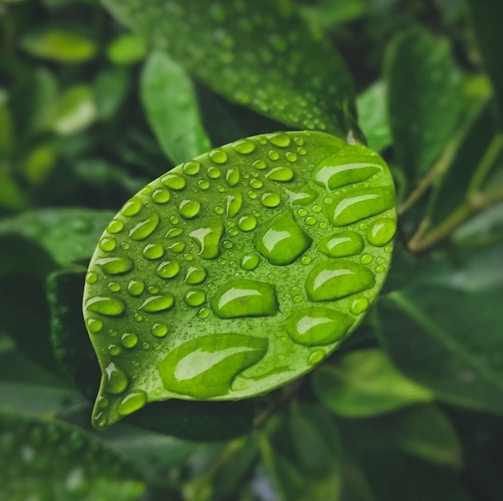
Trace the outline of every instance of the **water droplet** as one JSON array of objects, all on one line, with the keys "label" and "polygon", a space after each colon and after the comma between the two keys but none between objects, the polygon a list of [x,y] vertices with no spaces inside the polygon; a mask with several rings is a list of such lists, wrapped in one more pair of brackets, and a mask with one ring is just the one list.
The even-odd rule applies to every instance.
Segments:
[{"label": "water droplet", "polygon": [[314,306],[295,313],[288,319],[284,326],[293,341],[306,346],[317,345],[325,345],[333,343],[343,338],[353,322],[349,316],[335,310]]},{"label": "water droplet", "polygon": [[248,254],[242,257],[240,264],[241,268],[247,271],[251,271],[253,270],[258,266],[260,259],[258,255],[254,253],[250,254]]},{"label": "water droplet", "polygon": [[208,318],[210,314],[210,310],[207,308],[201,308],[198,313],[199,318],[204,319]]},{"label": "water droplet", "polygon": [[192,160],[192,161],[185,162],[182,166],[182,171],[186,174],[190,176],[193,176],[198,174],[200,170],[201,164],[197,161]]},{"label": "water droplet", "polygon": [[367,289],[374,286],[375,282],[375,278],[372,272],[364,266],[355,263],[344,261],[333,262],[329,261],[314,266],[309,274],[307,278],[305,287],[308,298],[313,301],[322,301],[335,300]]},{"label": "water droplet", "polygon": [[305,223],[306,225],[311,226],[315,225],[317,222],[318,221],[316,217],[312,216],[308,216],[307,218],[306,216]]},{"label": "water droplet", "polygon": [[186,185],[186,181],[184,177],[178,174],[171,173],[167,173],[160,178],[161,183],[167,187],[177,191],[183,190]]},{"label": "water droplet", "polygon": [[332,222],[337,226],[344,226],[358,221],[365,218],[379,214],[393,207],[394,201],[394,193],[392,188],[375,188],[371,189],[354,190],[350,196],[344,195],[337,198],[334,203],[332,218]]},{"label": "water droplet", "polygon": [[277,207],[280,204],[281,200],[280,195],[274,192],[266,192],[264,193],[263,193],[260,199],[261,202],[264,207],[273,208]]},{"label": "water droplet", "polygon": [[170,192],[167,190],[160,188],[161,189],[156,189],[152,194],[152,198],[155,202],[159,204],[163,204],[167,203],[170,199]]},{"label": "water droplet", "polygon": [[367,239],[372,245],[377,246],[383,246],[390,242],[394,235],[396,230],[396,224],[394,220],[387,218],[380,218],[373,222],[371,226],[368,228],[367,235]]},{"label": "water droplet", "polygon": [[86,305],[87,310],[107,316],[119,316],[123,314],[125,310],[126,306],[124,302],[120,299],[107,297],[97,296],[91,298],[87,300]]},{"label": "water droplet", "polygon": [[100,320],[92,318],[88,318],[86,322],[88,329],[91,333],[95,334],[99,332],[103,329],[103,322]]},{"label": "water droplet", "polygon": [[224,164],[228,161],[228,156],[226,152],[222,149],[221,148],[217,148],[217,149],[212,150],[208,155],[211,160],[215,163],[220,164]]},{"label": "water droplet", "polygon": [[208,180],[202,179],[198,181],[198,185],[201,190],[206,190],[209,188],[210,184]]},{"label": "water droplet", "polygon": [[319,194],[308,186],[300,186],[295,189],[287,189],[286,191],[289,200],[291,204],[296,205],[307,205],[313,202]]},{"label": "water droplet", "polygon": [[175,253],[179,253],[178,254],[183,252],[185,248],[185,242],[181,241],[177,241],[179,242],[174,242],[168,245],[167,248],[169,250]]},{"label": "water droplet", "polygon": [[383,266],[377,266],[376,268],[376,272],[379,273],[384,273],[385,269],[385,267]]},{"label": "water droplet", "polygon": [[121,220],[113,219],[109,224],[107,228],[107,231],[112,234],[116,234],[120,232],[124,228],[124,224]]},{"label": "water droplet", "polygon": [[350,309],[351,313],[355,314],[356,315],[360,314],[367,310],[369,306],[369,302],[366,298],[362,297],[362,298],[355,299],[351,304]]},{"label": "water droplet", "polygon": [[128,272],[133,269],[134,263],[130,258],[126,257],[114,256],[110,256],[112,257],[99,258],[95,260],[95,264],[101,267],[104,272],[109,275],[114,275],[123,274]]},{"label": "water droplet", "polygon": [[291,211],[287,210],[272,219],[257,235],[255,241],[256,250],[273,264],[278,265],[284,265],[289,264],[296,260],[311,244],[311,239],[296,222]]},{"label": "water droplet", "polygon": [[367,265],[371,263],[373,259],[373,256],[368,254],[363,254],[360,259],[360,262],[365,265]]},{"label": "water droplet", "polygon": [[135,197],[133,197],[125,203],[120,212],[123,216],[130,217],[137,215],[140,212],[141,208],[141,202],[139,198]]},{"label": "water droplet", "polygon": [[143,292],[145,287],[145,285],[142,281],[136,280],[130,280],[128,284],[127,289],[130,295],[136,297],[140,296]]},{"label": "water droplet", "polygon": [[160,263],[156,271],[158,276],[164,279],[169,279],[174,278],[178,274],[180,270],[180,264],[176,261],[165,261]]},{"label": "water droplet", "polygon": [[242,194],[239,192],[235,192],[230,194],[226,197],[225,210],[226,215],[230,217],[234,216],[238,213],[241,208],[242,204]]},{"label": "water droplet", "polygon": [[153,212],[145,219],[141,221],[132,227],[129,232],[129,237],[134,240],[138,241],[143,240],[150,236],[158,226],[160,221],[159,213]]},{"label": "water droplet", "polygon": [[203,304],[206,298],[204,293],[202,291],[196,290],[189,290],[186,294],[184,299],[189,306],[195,306],[193,307],[199,306]]},{"label": "water droplet", "polygon": [[148,244],[144,247],[143,252],[143,254],[145,258],[152,260],[154,260],[158,259],[162,257],[164,253],[164,248],[159,244]]},{"label": "water droplet", "polygon": [[125,348],[130,349],[134,348],[137,345],[138,341],[138,336],[133,333],[124,333],[121,337],[121,343]]},{"label": "water droplet", "polygon": [[304,265],[308,265],[312,262],[312,258],[309,256],[302,256],[301,261],[302,264]]},{"label": "water droplet", "polygon": [[298,147],[297,149],[297,153],[302,156],[303,156],[307,155],[307,151],[306,149],[302,147]]},{"label": "water droplet", "polygon": [[186,219],[191,219],[198,215],[201,207],[200,201],[196,200],[192,200],[186,199],[188,200],[182,200],[179,205],[178,209],[181,215]]},{"label": "water droplet", "polygon": [[264,183],[263,182],[261,179],[252,179],[250,182],[250,186],[254,189],[260,189],[262,188]]},{"label": "water droplet", "polygon": [[169,293],[164,295],[152,296],[148,298],[144,301],[140,307],[141,310],[147,312],[151,313],[155,313],[168,310],[173,306],[174,302],[174,296]]},{"label": "water droplet", "polygon": [[232,187],[237,185],[239,183],[240,179],[240,173],[238,169],[236,168],[229,168],[226,172],[226,176],[225,176],[227,184]]},{"label": "water droplet", "polygon": [[202,283],[206,279],[207,273],[204,268],[198,266],[192,265],[187,270],[184,280],[185,283],[189,285],[194,285]]},{"label": "water droplet", "polygon": [[111,282],[108,284],[108,288],[110,291],[115,293],[120,291],[121,290],[121,286],[120,283],[116,282]]},{"label": "water droplet", "polygon": [[267,154],[268,158],[271,160],[275,161],[279,159],[280,157],[280,155],[278,151],[274,150],[269,150]]},{"label": "water droplet", "polygon": [[333,189],[350,184],[365,181],[383,169],[382,165],[372,162],[362,162],[350,157],[338,154],[323,161],[318,167],[315,172],[315,181],[329,189]]},{"label": "water droplet", "polygon": [[112,345],[109,345],[107,350],[110,355],[113,356],[118,356],[121,352],[121,351],[120,347],[114,344],[110,344]]},{"label": "water droplet", "polygon": [[266,174],[266,178],[273,181],[288,182],[292,180],[294,176],[294,171],[289,167],[275,167]]},{"label": "water droplet", "polygon": [[251,231],[256,228],[257,222],[257,221],[255,217],[251,215],[247,215],[240,218],[238,222],[238,227],[243,231],[247,231],[245,232]]},{"label": "water droplet", "polygon": [[97,274],[96,273],[92,271],[88,271],[86,275],[86,276],[85,280],[87,284],[93,284],[97,282],[98,278]]},{"label": "water droplet", "polygon": [[315,350],[309,355],[308,360],[308,364],[311,366],[316,365],[322,361],[325,357],[325,353],[321,350]]},{"label": "water droplet", "polygon": [[262,160],[257,160],[252,163],[253,167],[259,170],[263,170],[267,168],[267,164]]},{"label": "water droplet", "polygon": [[282,148],[285,148],[289,146],[291,142],[290,136],[284,133],[277,133],[279,134],[272,135],[268,137],[269,141],[275,146]]},{"label": "water droplet", "polygon": [[152,334],[156,337],[161,338],[166,336],[168,332],[168,328],[166,324],[162,323],[154,323],[152,327]]},{"label": "water droplet", "polygon": [[221,174],[221,171],[216,167],[212,166],[208,168],[207,171],[208,176],[212,179],[216,179],[220,178]]},{"label": "water droplet", "polygon": [[357,233],[350,231],[344,231],[324,238],[319,242],[318,250],[330,257],[341,257],[350,256],[358,254],[363,250],[364,244],[362,237]]},{"label": "water droplet", "polygon": [[125,416],[131,414],[136,411],[143,407],[147,401],[147,397],[144,391],[140,390],[136,390],[131,392],[120,401],[117,407],[117,411],[121,416]]},{"label": "water droplet", "polygon": [[103,237],[100,241],[99,245],[100,249],[104,251],[105,252],[109,252],[113,251],[116,247],[117,244],[115,239],[113,238],[107,237]]},{"label": "water droplet", "polygon": [[160,289],[161,288],[155,285],[150,285],[147,290],[148,290],[149,293],[154,295],[159,293]]},{"label": "water droplet", "polygon": [[183,233],[183,229],[181,228],[172,228],[166,233],[165,237],[168,238],[174,238],[179,236]]},{"label": "water droplet", "polygon": [[285,155],[286,159],[290,162],[292,163],[296,162],[298,158],[296,153],[292,152],[287,152]]},{"label": "water droplet", "polygon": [[245,155],[252,153],[256,149],[255,145],[252,141],[245,139],[244,140],[240,140],[234,143],[233,146],[234,150],[239,153]]},{"label": "water droplet", "polygon": [[215,224],[211,226],[200,228],[189,233],[189,236],[196,241],[200,248],[199,255],[205,259],[213,259],[217,257],[220,251],[219,246],[220,240],[223,234],[223,224],[220,222],[219,224]]},{"label": "water droplet", "polygon": [[252,280],[240,279],[234,279],[226,283],[219,288],[214,295],[211,303],[213,311],[220,318],[252,317],[261,316],[270,316],[278,314],[278,305],[274,288],[271,284]]},{"label": "water droplet", "polygon": [[113,394],[119,394],[123,393],[126,389],[128,385],[128,379],[126,375],[122,370],[117,367],[115,363],[111,362],[105,369],[105,389],[108,393]]}]

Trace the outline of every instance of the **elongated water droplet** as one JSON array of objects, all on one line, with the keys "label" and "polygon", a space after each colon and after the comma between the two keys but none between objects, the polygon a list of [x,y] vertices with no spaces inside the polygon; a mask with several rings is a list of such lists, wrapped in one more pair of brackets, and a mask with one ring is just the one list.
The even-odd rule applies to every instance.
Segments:
[{"label": "elongated water droplet", "polygon": [[296,222],[291,211],[287,210],[272,219],[257,235],[255,239],[255,249],[273,264],[278,265],[286,265],[291,263],[297,259],[311,244],[311,239]]},{"label": "elongated water droplet", "polygon": [[220,318],[252,317],[261,316],[270,316],[278,314],[278,305],[274,288],[271,284],[252,280],[242,279],[235,279],[226,283],[218,289],[214,295],[211,303],[213,311]]},{"label": "elongated water droplet", "polygon": [[135,390],[130,393],[122,399],[119,403],[117,407],[117,411],[120,415],[125,416],[130,414],[140,409],[144,406],[147,401],[147,397],[144,391],[140,390]]},{"label": "elongated water droplet", "polygon": [[131,228],[129,232],[129,237],[134,240],[140,241],[145,239],[152,234],[159,224],[160,219],[158,212],[153,212],[145,219],[141,221]]},{"label": "elongated water droplet", "polygon": [[373,222],[371,226],[368,228],[367,235],[367,239],[372,245],[379,246],[383,246],[390,242],[394,235],[396,230],[396,224],[394,220],[387,218],[380,218]]},{"label": "elongated water droplet", "polygon": [[324,238],[320,242],[318,249],[329,257],[342,257],[355,255],[360,253],[364,247],[364,243],[362,237],[357,233],[349,231],[344,231]]},{"label": "elongated water droplet", "polygon": [[279,133],[274,135],[269,136],[269,141],[274,145],[281,148],[285,148],[289,146],[291,142],[290,136],[286,134],[283,133]]},{"label": "elongated water droplet", "polygon": [[367,289],[375,285],[375,278],[372,272],[367,268],[359,264],[347,261],[340,261],[334,262],[328,261],[314,266],[307,278],[305,287],[308,297],[313,301],[322,301],[335,300]]},{"label": "elongated water droplet", "polygon": [[123,274],[129,272],[134,267],[134,262],[129,257],[113,256],[108,257],[100,258],[95,260],[95,264],[99,266],[107,275],[114,275]]},{"label": "elongated water droplet", "polygon": [[169,173],[164,175],[160,179],[161,183],[167,187],[177,191],[180,191],[184,189],[186,185],[186,181],[184,177],[179,174]]},{"label": "elongated water droplet", "polygon": [[219,254],[220,250],[219,246],[221,238],[223,234],[223,224],[219,222],[212,225],[213,226],[202,227],[189,233],[189,236],[195,240],[199,245],[200,250],[199,255],[205,259],[215,259]]},{"label": "elongated water droplet", "polygon": [[233,192],[226,197],[225,210],[227,217],[234,217],[238,213],[241,208],[242,204],[242,194],[239,192]]},{"label": "elongated water droplet", "polygon": [[370,162],[361,162],[357,157],[337,156],[324,160],[322,164],[318,167],[315,173],[315,181],[329,189],[333,189],[350,184],[364,181],[381,171],[383,168],[381,164]]},{"label": "elongated water droplet", "polygon": [[313,202],[319,194],[308,186],[299,187],[294,188],[286,190],[290,203],[294,205],[307,205]]},{"label": "elongated water droplet", "polygon": [[232,167],[227,170],[225,176],[227,184],[232,187],[236,186],[239,183],[240,179],[240,173],[238,168]]},{"label": "elongated water droplet", "polygon": [[95,313],[107,316],[119,316],[123,314],[125,310],[126,306],[124,302],[120,299],[107,297],[98,296],[96,297],[92,297],[86,301],[86,309]]},{"label": "elongated water droplet", "polygon": [[233,142],[233,147],[235,151],[241,154],[246,155],[254,152],[256,148],[256,147],[254,143],[250,140],[244,139],[246,140],[241,140],[234,143]]},{"label": "elongated water droplet", "polygon": [[174,302],[174,296],[168,293],[164,295],[152,296],[148,298],[144,301],[140,307],[141,310],[147,312],[151,313],[155,313],[168,310],[173,306]]},{"label": "elongated water droplet", "polygon": [[275,167],[266,174],[266,178],[272,181],[287,182],[291,181],[294,176],[294,170],[289,167]]}]

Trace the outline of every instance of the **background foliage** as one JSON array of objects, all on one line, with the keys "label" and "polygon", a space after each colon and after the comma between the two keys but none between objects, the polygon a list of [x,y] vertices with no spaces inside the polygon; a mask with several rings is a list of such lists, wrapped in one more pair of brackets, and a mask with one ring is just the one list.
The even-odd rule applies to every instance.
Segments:
[{"label": "background foliage", "polygon": [[[201,26],[201,41],[195,43],[182,25],[162,27],[173,34],[171,45],[162,42],[163,32],[146,40],[123,25],[147,34],[142,21],[118,10],[116,1],[105,1],[122,25],[96,0],[3,0],[0,4],[0,470],[3,500],[32,499],[146,500],[157,499],[269,501],[279,499],[375,501],[448,499],[487,501],[502,499],[503,338],[501,305],[503,298],[503,66],[500,61],[502,3],[496,0],[337,0],[277,2],[281,9],[297,8],[303,18],[291,26],[274,25],[273,49],[281,52],[281,59],[273,59],[261,37],[244,36],[245,27],[233,27],[232,35],[204,29],[241,4],[238,0],[216,2],[208,12],[189,8],[192,22]],[[332,47],[337,47],[348,65],[357,97],[358,123],[372,148],[381,152],[392,167],[399,198],[400,234],[385,292],[363,326],[311,375],[259,399],[225,403],[171,401],[152,405],[102,433],[90,430],[90,412],[100,373],[80,316],[84,270],[103,228],[123,202],[145,184],[180,162],[210,148],[245,136],[293,127],[359,134],[348,102],[344,105],[326,81],[335,78],[349,94],[350,82]],[[268,2],[254,2],[253,30],[270,32]],[[232,37],[246,56],[246,70],[232,57]],[[227,87],[232,79],[245,79],[241,94]],[[254,101],[248,94],[263,83],[264,92]],[[166,9],[176,9],[177,2],[165,2]],[[331,109],[320,104],[333,98]],[[216,43],[202,43],[211,34]],[[184,57],[188,46],[194,59]],[[334,60],[324,66],[325,54]],[[307,68],[297,62],[307,57]]]}]

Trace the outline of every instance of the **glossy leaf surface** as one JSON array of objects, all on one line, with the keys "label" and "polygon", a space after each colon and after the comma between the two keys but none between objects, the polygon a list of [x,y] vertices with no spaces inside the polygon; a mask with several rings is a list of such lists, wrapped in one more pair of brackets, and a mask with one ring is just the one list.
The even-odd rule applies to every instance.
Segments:
[{"label": "glossy leaf surface", "polygon": [[327,39],[312,34],[289,2],[262,0],[252,2],[198,0],[190,4],[182,0],[166,3],[152,2],[146,3],[135,0],[104,0],[104,3],[119,20],[142,35],[156,47],[169,53],[192,73],[216,91],[232,101],[249,107],[258,112],[290,126],[306,129],[326,130],[345,136],[349,128],[343,109],[351,110],[353,97],[349,77],[343,61]]},{"label": "glossy leaf surface", "polygon": [[347,144],[331,135],[313,132],[268,134],[241,140],[184,163],[146,186],[126,203],[107,228],[92,259],[86,279],[84,303],[85,320],[104,375],[92,420],[101,428],[142,407],[146,402],[171,398],[233,400],[261,394],[303,375],[322,360],[358,325],[382,285],[388,268],[396,225],[393,185],[388,169],[380,157],[363,146]]}]

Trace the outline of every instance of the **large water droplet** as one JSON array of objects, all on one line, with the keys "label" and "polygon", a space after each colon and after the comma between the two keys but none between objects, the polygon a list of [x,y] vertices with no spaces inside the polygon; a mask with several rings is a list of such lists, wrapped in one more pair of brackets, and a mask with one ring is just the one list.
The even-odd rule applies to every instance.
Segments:
[{"label": "large water droplet", "polygon": [[372,245],[379,246],[383,246],[390,242],[394,235],[396,230],[396,224],[394,220],[387,218],[380,218],[373,222],[371,226],[367,229],[367,239]]},{"label": "large water droplet", "polygon": [[168,310],[173,306],[174,302],[174,296],[170,293],[163,295],[151,296],[144,301],[140,307],[141,310],[151,313],[155,313]]},{"label": "large water droplet", "polygon": [[342,261],[334,262],[328,261],[314,266],[307,278],[305,287],[307,295],[312,301],[322,301],[335,300],[367,289],[375,285],[375,278],[372,272],[367,268],[361,265],[347,261]]},{"label": "large water droplet", "polygon": [[333,189],[350,184],[365,181],[383,169],[382,165],[374,162],[361,162],[360,159],[337,155],[327,159],[315,170],[315,181],[329,189]]},{"label": "large water droplet", "polygon": [[273,264],[278,265],[283,265],[290,264],[302,254],[311,245],[311,239],[296,222],[291,211],[288,210],[281,213],[271,220],[257,235],[255,241],[256,250]]},{"label": "large water droplet", "polygon": [[394,201],[394,193],[392,188],[374,188],[370,189],[363,189],[351,192],[351,195],[344,195],[337,198],[333,206],[333,211],[331,215],[333,224],[340,226],[348,225],[355,222],[381,213],[393,207]]},{"label": "large water droplet", "polygon": [[128,379],[125,373],[115,365],[114,362],[109,363],[104,372],[105,380],[104,382],[106,391],[111,394],[119,394],[123,393],[126,389],[128,385]]},{"label": "large water droplet", "polygon": [[221,318],[251,317],[260,316],[272,316],[278,314],[278,305],[274,288],[271,284],[252,280],[242,279],[234,279],[221,286],[216,292],[211,302],[212,308],[215,314]]},{"label": "large water droplet", "polygon": [[213,225],[199,228],[189,233],[189,236],[195,240],[199,245],[200,250],[199,255],[205,259],[215,259],[219,254],[220,250],[219,248],[220,240],[223,234],[223,224],[220,222],[215,222]]},{"label": "large water droplet", "polygon": [[107,316],[119,316],[123,314],[125,310],[126,306],[124,302],[120,299],[107,297],[97,296],[91,298],[87,300],[86,305],[87,310]]},{"label": "large water droplet", "polygon": [[141,221],[132,227],[129,232],[129,236],[134,240],[139,241],[145,239],[152,234],[159,224],[160,219],[158,212],[152,212],[147,218]]},{"label": "large water droplet", "polygon": [[364,243],[362,237],[357,233],[350,231],[345,231],[323,238],[319,244],[318,249],[329,257],[339,257],[350,256],[358,254],[364,249]]},{"label": "large water droplet", "polygon": [[145,392],[141,390],[137,390],[131,392],[120,401],[117,407],[117,411],[121,416],[125,416],[131,414],[136,411],[140,409],[144,406],[147,401],[147,396]]},{"label": "large water droplet", "polygon": [[285,329],[293,340],[298,343],[306,346],[315,345],[324,345],[333,343],[343,338],[349,329],[353,322],[351,317],[341,312],[326,308],[314,306],[295,313],[289,318],[285,324]]},{"label": "large water droplet", "polygon": [[112,256],[110,257],[99,258],[95,260],[95,264],[101,267],[104,272],[109,275],[114,275],[123,274],[128,272],[134,267],[134,262],[128,257]]}]

